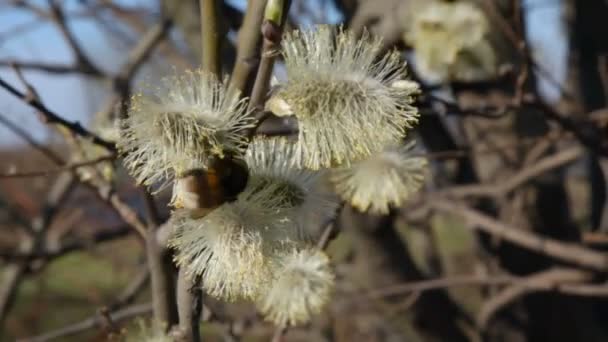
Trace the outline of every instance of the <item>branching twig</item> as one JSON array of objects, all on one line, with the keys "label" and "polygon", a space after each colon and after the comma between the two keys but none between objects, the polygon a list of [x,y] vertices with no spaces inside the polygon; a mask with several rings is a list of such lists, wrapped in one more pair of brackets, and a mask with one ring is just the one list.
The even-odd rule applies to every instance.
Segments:
[{"label": "branching twig", "polygon": [[429,206],[442,212],[461,217],[467,222],[467,227],[473,229],[477,229],[527,249],[567,262],[586,268],[600,271],[604,271],[608,270],[608,256],[603,253],[594,251],[578,244],[560,241],[540,236],[533,233],[512,227],[502,222],[496,220],[464,205],[444,199],[434,198],[427,202]]},{"label": "branching twig", "polygon": [[4,115],[0,113],[0,123],[6,127],[22,139],[24,140],[36,150],[42,153],[46,157],[50,160],[59,165],[63,165],[64,163],[63,159],[55,152],[44,145],[39,143],[33,139],[31,135],[20,127],[15,124],[7,119]]},{"label": "branching twig", "polygon": [[62,172],[67,171],[73,171],[77,169],[82,167],[95,165],[105,161],[109,161],[115,159],[115,156],[111,155],[109,156],[104,156],[87,161],[69,164],[61,167],[49,170],[38,171],[24,172],[12,172],[0,174],[0,178],[24,178],[35,177],[48,176],[53,174]]},{"label": "branching twig", "polygon": [[131,304],[137,296],[144,289],[145,289],[150,279],[150,274],[148,269],[144,266],[139,271],[137,275],[133,279],[125,288],[113,303],[108,306],[108,310],[116,310],[128,304]]},{"label": "branching twig", "polygon": [[[99,314],[95,314],[95,315],[82,321],[56,330],[37,336],[29,338],[18,340],[18,342],[45,342],[78,334],[91,329],[102,326],[102,321],[99,316]],[[118,323],[124,320],[150,313],[152,309],[152,303],[146,303],[144,304],[138,304],[114,312],[108,315],[114,323]]]},{"label": "branching twig", "polygon": [[526,167],[506,180],[502,180],[493,185],[482,184],[457,186],[440,191],[454,197],[479,196],[488,196],[493,197],[504,196],[518,187],[536,177],[554,169],[563,166],[576,160],[582,156],[584,151],[578,147],[573,147],[545,158],[528,167]]},{"label": "branching twig", "polygon": [[9,84],[4,79],[0,78],[0,86],[16,97],[39,111],[42,115],[45,122],[52,124],[57,124],[64,127],[73,133],[86,139],[91,141],[93,143],[104,147],[112,152],[117,152],[114,144],[85,129],[79,122],[69,122],[49,109],[37,99],[34,99],[21,92]]},{"label": "branching twig", "polygon": [[477,316],[477,322],[480,328],[484,329],[492,317],[500,310],[516,299],[528,293],[539,291],[544,291],[559,290],[562,285],[566,284],[579,283],[590,279],[590,274],[584,271],[571,269],[551,269],[549,270],[540,272],[524,278],[501,291],[486,302],[484,304]]},{"label": "branching twig", "polygon": [[132,227],[126,226],[110,229],[101,229],[91,237],[84,239],[74,239],[63,242],[61,245],[52,247],[48,246],[44,246],[44,248],[29,252],[14,251],[8,250],[0,250],[0,258],[9,261],[29,261],[37,259],[43,259],[50,262],[53,259],[64,255],[71,252],[85,249],[95,244],[114,240],[126,236],[132,231]]},{"label": "branching twig", "polygon": [[418,292],[434,290],[446,288],[465,286],[477,286],[500,285],[509,284],[517,281],[518,277],[506,275],[488,276],[473,275],[471,276],[452,276],[443,278],[409,282],[403,284],[393,285],[389,287],[381,288],[369,291],[366,295],[371,298],[379,298],[408,293],[413,292]]},{"label": "branching twig", "polygon": [[77,65],[82,69],[87,70],[86,73],[94,75],[102,75],[101,71],[96,67],[84,53],[80,46],[77,42],[71,31],[68,29],[65,16],[56,0],[50,0],[49,2],[51,13],[50,17],[61,33],[75,55]]}]

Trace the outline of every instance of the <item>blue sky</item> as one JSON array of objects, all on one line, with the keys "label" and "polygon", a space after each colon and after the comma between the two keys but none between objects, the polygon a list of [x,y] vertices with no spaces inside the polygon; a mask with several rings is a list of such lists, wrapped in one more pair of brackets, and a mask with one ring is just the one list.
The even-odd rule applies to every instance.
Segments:
[{"label": "blue sky", "polygon": [[[26,11],[6,8],[0,5],[0,59],[15,59],[69,64],[73,61],[70,50],[54,26],[31,15]],[[104,85],[97,81],[76,76],[52,75],[36,72],[26,72],[27,80],[35,86],[47,106],[71,120],[79,120],[86,124],[89,118],[103,103]],[[528,34],[537,58],[553,76],[557,80],[562,82],[565,78],[567,44],[561,18],[561,0],[525,0],[524,7],[533,9],[527,12]],[[108,40],[106,34],[92,19],[73,19],[68,23],[87,55],[92,57],[93,61],[104,70],[113,71],[120,65],[126,53],[126,48]],[[44,140],[50,137],[46,128],[39,123],[32,110],[0,89],[0,114],[30,131],[36,139]],[[305,5],[311,8],[316,8],[317,17],[336,22],[340,20],[340,14],[333,6],[327,5],[320,7],[316,1],[305,1]],[[0,145],[21,143],[11,132],[0,126]],[[558,91],[549,83],[541,80],[541,92],[550,100],[558,99]],[[121,4],[132,7],[145,7],[152,8],[157,1],[135,0],[121,0]],[[0,76],[13,84],[19,84],[11,69],[0,68]],[[77,0],[65,0],[67,11],[78,11],[80,7]],[[33,27],[15,37],[11,30],[24,25]],[[244,0],[229,0],[236,8],[244,8],[245,4]],[[41,6],[45,6],[46,1],[30,1]],[[312,20],[304,20],[303,25],[312,24]]]}]

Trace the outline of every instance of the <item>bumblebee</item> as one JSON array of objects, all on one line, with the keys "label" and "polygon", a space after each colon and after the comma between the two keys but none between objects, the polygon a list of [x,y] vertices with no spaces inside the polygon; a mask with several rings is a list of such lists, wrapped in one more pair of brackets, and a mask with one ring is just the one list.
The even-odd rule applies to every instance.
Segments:
[{"label": "bumblebee", "polygon": [[189,171],[178,180],[174,189],[174,207],[190,209],[194,211],[197,217],[201,217],[205,215],[209,212],[225,203],[234,201],[237,197],[244,189],[247,184],[248,178],[248,172],[247,167],[244,162],[227,157],[214,159],[206,170],[199,169]]}]

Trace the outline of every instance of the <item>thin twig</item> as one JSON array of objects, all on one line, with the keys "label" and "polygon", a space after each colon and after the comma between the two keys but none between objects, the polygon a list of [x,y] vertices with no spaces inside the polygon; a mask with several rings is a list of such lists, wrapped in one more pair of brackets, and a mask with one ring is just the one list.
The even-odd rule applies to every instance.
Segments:
[{"label": "thin twig", "polygon": [[[74,188],[75,178],[71,175],[66,175],[57,179],[47,194],[43,208],[38,216],[33,219],[31,223],[31,235],[27,240],[23,240],[21,248],[27,253],[35,252],[43,248],[47,231],[59,209]],[[0,328],[5,318],[14,303],[17,289],[28,267],[26,262],[20,260],[7,266],[4,281],[0,286]]]},{"label": "thin twig", "polygon": [[111,112],[114,110],[116,104],[120,104],[120,117],[126,117],[128,111],[129,99],[131,92],[130,88],[132,80],[136,73],[143,64],[150,56],[154,50],[163,40],[172,26],[172,22],[167,18],[162,18],[159,22],[144,33],[142,38],[133,48],[129,53],[126,61],[116,76],[112,80],[114,87],[114,93],[111,97],[108,106],[99,114],[103,117],[109,117]]},{"label": "thin twig", "polygon": [[88,74],[102,75],[101,71],[97,68],[85,54],[72,33],[68,28],[66,22],[66,18],[64,14],[56,0],[50,0],[49,2],[51,13],[50,17],[55,25],[56,25],[75,55],[77,65],[86,70]]},{"label": "thin twig", "polygon": [[[98,314],[96,314],[91,317],[84,320],[62,328],[37,336],[18,340],[18,342],[45,342],[78,334],[94,328],[100,327],[102,322]],[[152,310],[152,303],[144,303],[135,305],[110,313],[109,316],[113,322],[118,323],[125,320],[150,313]]]},{"label": "thin twig", "polygon": [[587,272],[579,270],[558,268],[540,272],[522,279],[501,291],[484,303],[477,316],[477,321],[478,325],[481,329],[485,328],[492,317],[499,311],[517,298],[529,293],[543,290],[548,291],[559,289],[559,285],[571,283],[579,283],[588,280],[591,275]]},{"label": "thin twig", "polygon": [[518,187],[535,178],[545,173],[575,161],[581,157],[584,151],[579,147],[572,147],[545,158],[529,166],[524,168],[512,176],[495,184],[481,184],[457,186],[439,191],[453,197],[480,196],[487,196],[491,197],[504,196]]},{"label": "thin twig", "polygon": [[245,92],[247,83],[250,78],[253,71],[258,64],[259,60],[258,46],[260,42],[261,34],[260,29],[262,25],[266,0],[250,0],[248,3],[242,26],[239,31],[238,38],[237,53],[235,65],[232,72],[229,87],[230,93],[239,92],[242,94]]},{"label": "thin twig", "polygon": [[87,161],[75,163],[68,164],[59,168],[48,170],[39,171],[23,172],[12,172],[0,174],[0,178],[22,178],[37,177],[46,176],[57,173],[76,170],[76,169],[97,164],[115,159],[115,156],[111,155],[109,156],[104,156]]},{"label": "thin twig", "polygon": [[444,199],[434,198],[427,203],[430,207],[449,214],[461,217],[467,221],[467,228],[479,230],[510,242],[519,246],[536,252],[540,254],[548,256],[586,268],[600,271],[604,271],[608,270],[608,256],[603,253],[592,250],[583,246],[583,245],[546,238],[530,232],[513,227],[481,213],[464,205]]},{"label": "thin twig", "polygon": [[19,137],[25,141],[34,148],[50,160],[59,165],[64,165],[64,160],[57,153],[50,149],[46,146],[35,141],[30,134],[23,129],[7,119],[4,114],[0,113],[0,123],[6,127]]},{"label": "thin twig", "polygon": [[132,303],[139,293],[140,294],[144,288],[145,289],[150,279],[150,274],[148,269],[144,265],[133,279],[124,289],[114,302],[108,306],[109,311],[116,310],[125,306]]},{"label": "thin twig", "polygon": [[0,60],[0,67],[10,67],[15,66],[21,69],[26,70],[33,70],[45,72],[51,74],[77,74],[81,75],[101,77],[102,75],[97,72],[87,68],[85,68],[80,65],[74,65],[54,64],[39,62],[29,62],[9,60]]},{"label": "thin twig", "polygon": [[220,76],[221,69],[220,58],[220,40],[219,25],[218,21],[219,17],[219,5],[217,0],[200,0],[201,44],[201,55],[202,61],[201,65],[203,69],[217,76]]},{"label": "thin twig", "polygon": [[85,129],[79,122],[69,122],[49,109],[38,100],[37,99],[33,99],[18,90],[5,81],[4,79],[0,78],[0,86],[16,97],[39,111],[43,116],[45,122],[52,124],[57,124],[64,127],[73,133],[90,141],[93,143],[104,147],[111,152],[116,152],[116,148],[114,144]]},{"label": "thin twig", "polygon": [[72,240],[64,241],[61,245],[52,247],[50,246],[43,246],[44,248],[28,252],[5,250],[6,249],[0,250],[0,259],[11,261],[29,261],[39,259],[43,259],[48,261],[74,251],[78,251],[83,250],[93,245],[108,241],[113,241],[117,239],[128,235],[132,232],[132,228],[126,225],[117,228],[107,229],[101,229],[92,236],[85,239]]},{"label": "thin twig", "polygon": [[435,290],[446,288],[466,286],[485,286],[510,284],[518,280],[520,278],[514,276],[506,275],[488,276],[473,275],[469,276],[453,276],[442,278],[410,282],[372,290],[367,293],[367,296],[371,298],[379,298],[408,293]]},{"label": "thin twig", "polygon": [[168,19],[164,18],[144,33],[142,37],[129,53],[126,60],[115,79],[127,80],[131,80],[141,65],[147,60],[158,45],[164,38],[172,26],[172,22]]}]

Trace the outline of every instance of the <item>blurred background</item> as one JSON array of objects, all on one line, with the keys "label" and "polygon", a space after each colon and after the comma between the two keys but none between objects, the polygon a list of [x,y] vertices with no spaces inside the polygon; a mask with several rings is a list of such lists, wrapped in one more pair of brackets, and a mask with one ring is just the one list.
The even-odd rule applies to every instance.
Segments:
[{"label": "blurred background", "polygon": [[[338,287],[328,311],[309,326],[290,330],[283,338],[290,341],[608,341],[608,253],[608,208],[606,197],[608,170],[608,39],[608,2],[601,0],[292,0],[286,30],[323,23],[340,24],[361,34],[364,30],[383,37],[384,50],[399,49],[410,66],[410,74],[422,84],[420,125],[409,134],[430,162],[430,174],[422,193],[384,217],[363,215],[346,206],[335,223],[341,231],[328,247],[338,276]],[[122,114],[133,90],[158,82],[165,75],[197,67],[200,56],[200,20],[197,0],[0,0],[0,78],[23,97],[0,88],[0,342],[39,336],[31,341],[104,341],[110,333],[132,326],[132,318],[151,313],[147,255],[133,227],[162,223],[168,215],[166,192],[152,199],[135,186],[111,155],[85,138],[77,137],[39,111],[51,112],[112,142],[117,135],[113,120]],[[202,327],[205,341],[268,341],[273,332],[249,307],[209,302]],[[239,30],[245,27],[245,11],[261,1],[220,0],[222,36],[221,52],[223,72],[229,74],[238,58]],[[286,79],[280,61],[275,64],[275,76]],[[246,61],[256,66],[259,53]]]}]

